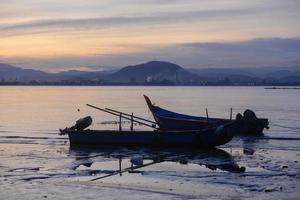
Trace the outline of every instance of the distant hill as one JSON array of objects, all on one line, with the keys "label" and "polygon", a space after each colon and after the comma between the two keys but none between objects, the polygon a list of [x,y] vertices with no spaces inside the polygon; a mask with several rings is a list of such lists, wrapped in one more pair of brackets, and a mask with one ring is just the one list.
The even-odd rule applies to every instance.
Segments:
[{"label": "distant hill", "polygon": [[47,82],[51,83],[52,82],[77,82],[81,80],[92,80],[102,75],[106,74],[108,73],[100,71],[98,72],[90,72],[73,70],[61,72],[59,73],[48,73],[43,71],[30,69],[25,69],[14,66],[9,64],[1,63],[0,64],[0,82],[18,82],[22,83],[37,82],[43,83]]},{"label": "distant hill", "polygon": [[199,83],[202,79],[197,75],[192,73],[184,69],[178,65],[169,62],[157,61],[151,61],[146,63],[132,66],[128,66],[123,68],[115,73],[102,77],[105,81],[113,83],[120,83],[143,84],[156,84],[154,83],[161,84],[180,84]]},{"label": "distant hill", "polygon": [[300,85],[300,70],[290,70],[274,69],[270,68],[266,69],[255,68],[243,69],[225,68],[203,69],[185,69],[180,66],[173,63],[161,61],[152,61],[142,64],[127,66],[117,71],[96,71],[92,72],[72,70],[58,73],[49,73],[37,70],[29,69],[24,69],[8,64],[0,63],[0,84],[38,84],[79,85]]},{"label": "distant hill", "polygon": [[76,83],[77,82],[84,82],[88,83],[97,82],[102,82],[104,76],[110,74],[114,72],[110,71],[95,71],[89,72],[83,71],[71,70],[69,71],[61,72],[57,74],[63,78],[63,81]]},{"label": "distant hill", "polygon": [[203,69],[189,69],[190,72],[203,76],[205,76],[218,79],[222,79],[227,77],[227,76],[235,74],[236,75],[249,76],[253,75],[252,73],[244,70],[232,68],[207,68]]},{"label": "distant hill", "polygon": [[20,82],[37,81],[55,81],[59,78],[52,74],[37,70],[29,69],[23,69],[9,64],[1,63],[0,64],[0,81],[11,81]]},{"label": "distant hill", "polygon": [[240,84],[244,85],[249,83],[254,83],[258,85],[273,84],[291,84],[300,85],[300,70],[287,70],[267,68],[268,69],[252,68],[239,69],[233,68],[213,68],[211,69],[189,69],[189,71],[198,75],[201,76],[209,77],[209,83]]}]

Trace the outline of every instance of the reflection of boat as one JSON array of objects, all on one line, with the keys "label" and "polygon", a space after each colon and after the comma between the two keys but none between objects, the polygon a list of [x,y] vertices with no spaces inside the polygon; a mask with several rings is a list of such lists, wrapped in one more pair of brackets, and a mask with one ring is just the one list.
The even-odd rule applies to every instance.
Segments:
[{"label": "reflection of boat", "polygon": [[198,130],[178,131],[163,131],[159,130],[149,131],[142,131],[108,130],[77,130],[68,128],[61,130],[61,134],[68,134],[71,146],[77,146],[81,145],[92,146],[112,145],[125,146],[148,146],[165,147],[169,146],[180,147],[190,147],[203,148],[219,146],[228,142],[233,138],[232,134],[228,131],[228,127],[221,125],[223,126],[214,127],[207,129]]},{"label": "reflection of boat", "polygon": [[218,126],[223,124],[234,123],[229,130],[235,134],[250,134],[248,135],[262,134],[263,129],[268,127],[268,119],[257,118],[254,112],[250,110],[246,110],[243,117],[241,114],[238,114],[236,120],[225,119],[204,117],[199,117],[181,114],[177,113],[161,108],[157,106],[153,105],[149,98],[145,94],[144,97],[150,110],[151,111],[156,122],[161,130],[194,130]]},{"label": "reflection of boat", "polygon": [[[86,160],[83,160],[83,157],[91,163],[94,161],[105,160],[109,158],[117,160],[127,159],[132,162],[131,170],[138,169],[147,166],[164,162],[171,162],[183,164],[193,164],[202,165],[212,170],[220,169],[221,170],[236,173],[245,172],[245,167],[239,167],[231,155],[227,152],[223,150],[217,148],[197,150],[188,148],[188,149],[155,148],[147,148],[123,149],[111,147],[93,149],[89,148],[75,147],[70,147],[70,155],[77,157],[78,156],[81,163],[85,164]],[[108,173],[114,173],[113,175],[117,174],[123,171],[120,165],[120,169],[115,174],[114,170]],[[138,159],[139,164],[134,163]],[[130,172],[130,168],[126,171]],[[154,162],[149,162],[150,159]]]}]

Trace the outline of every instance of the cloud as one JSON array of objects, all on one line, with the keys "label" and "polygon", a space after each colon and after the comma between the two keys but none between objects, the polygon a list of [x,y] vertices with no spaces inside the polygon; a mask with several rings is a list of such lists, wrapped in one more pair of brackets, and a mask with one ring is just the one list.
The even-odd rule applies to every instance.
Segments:
[{"label": "cloud", "polygon": [[300,55],[300,38],[290,38],[286,39],[282,38],[263,38],[259,39],[255,39],[241,42],[221,43],[191,43],[183,44],[178,47],[183,54],[172,52],[178,56],[178,61],[183,60],[190,63],[189,65],[193,67],[263,67],[299,67]]},{"label": "cloud", "polygon": [[262,38],[258,39],[255,39],[246,41],[227,43],[191,43],[183,44],[183,46],[198,49],[204,49],[217,52],[218,51],[228,51],[238,53],[260,53],[264,52],[267,53],[271,53],[273,54],[277,52],[279,53],[288,52],[300,52],[300,39],[298,38]]},{"label": "cloud", "polygon": [[[24,1],[10,0],[5,0],[1,2],[0,13],[1,19],[0,26],[0,36],[5,36],[24,35],[29,33],[38,34],[44,34],[48,32],[54,32],[58,30],[76,30],[116,28],[123,31],[122,27],[132,26],[141,27],[149,25],[160,25],[156,27],[163,29],[162,25],[167,25],[171,24],[180,26],[189,24],[191,28],[197,26],[210,27],[214,26],[215,30],[222,26],[224,30],[234,29],[238,32],[243,31],[247,32],[252,31],[260,36],[284,36],[293,37],[300,32],[297,30],[299,13],[297,9],[300,5],[299,1],[293,0],[275,0],[231,1],[223,0],[217,1],[203,0],[199,1],[185,0],[119,0],[101,1],[93,0],[89,1],[71,0],[67,0],[62,2],[57,0],[36,2],[35,0]],[[260,33],[273,33],[274,35],[264,35]]]},{"label": "cloud", "polygon": [[253,14],[257,12],[252,9],[223,9],[219,10],[208,10],[196,11],[164,12],[158,12],[137,16],[105,17],[83,18],[73,18],[51,19],[45,19],[33,20],[25,22],[19,23],[12,23],[3,25],[0,25],[0,30],[3,36],[4,33],[11,35],[11,33],[19,31],[21,35],[25,33],[22,31],[40,31],[43,29],[72,29],[101,28],[114,27],[136,25],[140,25],[155,24],[175,22],[175,23],[182,22],[190,23],[191,21],[210,20],[218,18],[231,17]]},{"label": "cloud", "polygon": [[154,48],[150,48],[146,51],[134,53],[103,55],[99,55],[71,57],[65,57],[46,59],[11,59],[10,62],[25,62],[27,68],[35,68],[45,70],[55,70],[72,69],[85,66],[91,68],[96,69],[101,66],[101,69],[114,69],[118,67],[146,62],[152,60],[161,60],[173,62],[187,68],[238,68],[261,67],[300,68],[300,38],[264,38],[258,39],[238,42],[216,43],[201,43],[197,42],[158,47]]}]

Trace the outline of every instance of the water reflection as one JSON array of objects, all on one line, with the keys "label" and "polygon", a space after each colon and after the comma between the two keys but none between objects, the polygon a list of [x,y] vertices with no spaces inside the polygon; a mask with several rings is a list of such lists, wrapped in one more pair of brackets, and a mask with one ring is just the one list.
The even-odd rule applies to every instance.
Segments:
[{"label": "water reflection", "polygon": [[[103,174],[95,179],[100,179],[115,175],[121,175],[126,172],[133,173],[142,173],[145,171],[145,167],[157,165],[160,163],[171,163],[174,165],[178,163],[183,166],[188,170],[190,163],[199,166],[204,166],[210,170],[217,170],[217,169],[234,173],[240,173],[245,171],[245,167],[241,167],[235,162],[233,157],[227,152],[218,148],[204,150],[182,149],[160,149],[138,148],[131,149],[123,148],[117,148],[107,147],[99,149],[79,148],[71,147],[69,153],[75,159],[72,164],[73,169],[85,168],[91,174],[96,175]],[[100,162],[103,165],[97,165],[96,169],[92,165]],[[109,166],[104,163],[114,161],[112,165]]]},{"label": "water reflection", "polygon": [[[237,141],[241,141],[243,150],[243,153],[246,155],[253,155],[256,151],[256,150],[270,146],[270,140],[275,139],[277,138],[274,138],[263,135],[261,136],[256,137],[252,137],[240,136],[236,138],[240,139]],[[280,138],[279,140],[284,140],[284,138]]]},{"label": "water reflection", "polygon": [[256,147],[256,143],[258,139],[258,138],[243,137],[242,140],[243,153],[246,155],[253,155],[255,153]]}]

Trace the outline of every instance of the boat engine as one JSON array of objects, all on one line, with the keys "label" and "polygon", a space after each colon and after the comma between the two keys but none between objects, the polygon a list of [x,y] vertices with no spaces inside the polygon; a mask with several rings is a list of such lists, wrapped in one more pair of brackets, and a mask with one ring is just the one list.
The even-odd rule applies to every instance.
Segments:
[{"label": "boat engine", "polygon": [[92,120],[91,116],[87,116],[87,117],[82,118],[78,120],[77,120],[75,125],[71,127],[71,129],[76,130],[82,131],[83,130],[92,124]]},{"label": "boat engine", "polygon": [[252,122],[250,121],[254,122],[252,121],[257,121],[258,119],[254,111],[248,109],[246,110],[245,110],[243,114],[245,122],[246,121]]},{"label": "boat engine", "polygon": [[236,127],[235,133],[243,135],[243,134],[250,135],[259,135],[263,134],[263,129],[266,128],[268,129],[269,128],[268,124],[269,125],[268,119],[262,118],[258,118],[255,113],[254,111],[248,109],[244,111],[243,115],[239,113],[236,116]]}]

